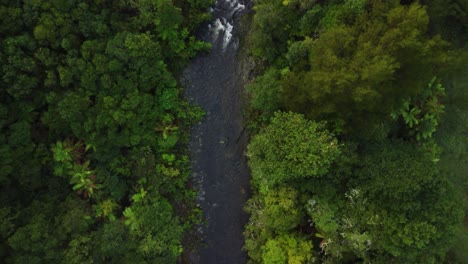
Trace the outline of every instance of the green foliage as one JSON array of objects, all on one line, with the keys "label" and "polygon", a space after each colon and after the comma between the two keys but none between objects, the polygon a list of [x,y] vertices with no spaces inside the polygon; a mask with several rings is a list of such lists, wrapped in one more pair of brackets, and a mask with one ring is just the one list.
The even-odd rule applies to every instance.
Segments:
[{"label": "green foliage", "polygon": [[261,132],[252,139],[248,149],[249,162],[252,169],[253,182],[260,187],[260,191],[267,191],[269,187],[295,179],[316,178],[320,177],[326,174],[334,160],[340,153],[339,144],[332,134],[326,130],[324,124],[306,120],[303,115],[292,113],[287,113],[277,112],[271,120],[270,124]]},{"label": "green foliage", "polygon": [[14,232],[15,228],[14,220],[17,218],[17,215],[14,215],[11,208],[7,207],[4,207],[0,208],[0,218],[2,222],[1,221],[0,230],[0,236],[2,239],[2,241],[7,238]]},{"label": "green foliage", "polygon": [[451,40],[455,44],[461,46],[465,45],[467,38],[466,36],[468,31],[468,1],[464,0],[424,0],[423,3],[427,5],[429,14],[435,31],[440,34],[445,38]]},{"label": "green foliage", "polygon": [[321,195],[319,194],[308,202],[307,209],[322,238],[321,248],[329,255],[329,260],[336,262],[342,261],[344,254],[350,253],[369,262],[385,263],[392,260],[404,263],[432,263],[443,258],[444,254],[453,241],[457,224],[461,220],[462,213],[452,189],[446,178],[439,174],[436,165],[429,160],[421,149],[396,141],[379,144],[367,149],[354,178],[348,185],[348,189],[341,198]]},{"label": "green foliage", "polygon": [[90,246],[91,242],[91,238],[87,236],[79,236],[81,237],[73,238],[68,245],[68,249],[65,254],[64,256],[64,260],[68,263],[78,264],[83,263],[92,263],[94,262],[91,256],[89,256]]},{"label": "green foliage", "polygon": [[14,234],[8,238],[8,243],[18,256],[16,258],[16,263],[41,263],[41,260],[52,262],[58,262],[61,257],[61,251],[58,250],[63,239],[63,237],[53,231],[50,226],[44,214],[36,214],[31,220],[30,224],[17,228]]},{"label": "green foliage", "polygon": [[181,243],[179,238],[182,234],[183,229],[173,215],[172,208],[168,202],[154,196],[145,203],[135,203],[130,207],[126,208],[123,214],[126,219],[124,223],[130,227],[130,233],[133,237],[138,238],[137,250],[141,254],[157,262],[167,262],[174,263],[179,255],[182,251]]},{"label": "green foliage", "polygon": [[312,255],[311,250],[312,246],[311,242],[302,236],[296,235],[289,235],[301,222],[304,215],[300,205],[300,193],[291,187],[281,187],[277,189],[271,189],[267,194],[256,196],[247,203],[245,210],[251,214],[251,218],[246,227],[244,234],[246,238],[245,247],[248,251],[250,257],[255,261],[261,263],[306,263],[311,259]]},{"label": "green foliage", "polygon": [[210,0],[171,1],[94,1],[54,0],[50,1],[2,1],[0,8],[0,33],[3,37],[0,46],[0,85],[4,88],[0,93],[0,205],[4,228],[1,232],[0,258],[6,263],[174,263],[180,254],[183,228],[193,221],[191,207],[183,214],[187,217],[178,218],[171,204],[192,202],[193,194],[186,187],[190,166],[186,151],[187,135],[190,126],[202,116],[202,111],[183,100],[175,76],[185,63],[199,52],[207,50],[210,45],[196,39],[194,35],[197,26],[211,18],[206,9],[214,2]]},{"label": "green foliage", "polygon": [[263,249],[263,258],[262,263],[269,264],[302,264],[309,263],[313,260],[312,255],[312,245],[311,241],[303,237],[295,235],[282,235],[274,239],[268,240]]},{"label": "green foliage", "polygon": [[288,5],[284,5],[282,0],[278,0],[270,1],[262,0],[256,2],[254,9],[256,14],[253,21],[253,30],[250,37],[255,46],[252,49],[252,53],[256,56],[271,62],[273,62],[277,56],[286,51],[287,47],[287,42],[291,35],[291,31],[295,30],[296,19],[293,12],[293,9],[288,7]]},{"label": "green foliage", "polygon": [[185,18],[183,24],[189,29],[191,33],[195,33],[197,29],[197,25],[199,25],[204,22],[211,20],[211,15],[205,11],[210,7],[214,5],[215,1],[211,0],[175,0],[174,3],[177,6],[181,8]]},{"label": "green foliage", "polygon": [[392,113],[392,118],[397,119],[400,114],[405,123],[409,128],[408,136],[413,137],[418,141],[430,139],[437,128],[444,112],[444,106],[441,102],[442,97],[445,96],[445,90],[440,83],[436,82],[436,78],[433,78],[418,96],[405,101],[402,107],[399,111]]},{"label": "green foliage", "polygon": [[281,85],[280,80],[281,74],[279,71],[272,68],[263,75],[256,79],[254,83],[251,84],[247,87],[252,94],[251,104],[253,108],[261,110],[268,112],[272,112],[280,109],[281,97]]},{"label": "green foliage", "polygon": [[[252,33],[249,37],[251,54],[261,60],[258,69],[263,71],[249,86],[252,107],[264,124],[266,118],[271,118],[260,132],[252,137],[248,150],[254,194],[245,207],[251,218],[245,229],[246,249],[252,263],[286,263],[290,261],[286,244],[292,245],[303,238],[315,237],[320,242],[313,245],[323,253],[316,256],[319,263],[452,263],[461,263],[465,260],[462,248],[467,243],[460,227],[463,219],[460,201],[466,190],[465,148],[466,132],[464,128],[466,97],[463,90],[464,77],[445,99],[445,89],[436,77],[462,66],[465,59],[463,51],[450,48],[466,46],[466,4],[462,1],[417,1],[347,0],[307,1],[288,0],[284,1],[258,1],[253,19]],[[343,142],[339,144],[333,134],[325,130],[320,120],[327,121],[327,127]],[[454,188],[448,180],[447,175],[460,187]],[[293,111],[301,114],[278,112],[271,117],[274,111]],[[282,210],[292,204],[289,214]],[[294,194],[288,198],[281,190]],[[291,243],[285,242],[287,237],[294,237]],[[444,132],[436,132],[440,123]],[[450,116],[443,113],[451,108]],[[448,43],[437,34],[453,42]],[[443,116],[450,121],[444,123]]]},{"label": "green foliage", "polygon": [[264,198],[265,208],[263,212],[265,219],[266,227],[276,231],[277,232],[285,232],[294,228],[299,224],[302,218],[302,212],[298,206],[299,196],[297,191],[291,188],[283,187],[276,191],[270,191]]},{"label": "green foliage", "polygon": [[[379,228],[392,236],[388,237],[381,237],[378,243],[382,249],[394,256],[399,256],[403,259],[431,258],[430,256],[440,257],[444,254],[453,239],[455,232],[455,227],[461,218],[460,206],[446,178],[440,175],[436,166],[422,152],[414,147],[398,142],[393,142],[369,151],[363,161],[363,167],[358,173],[360,182],[367,182],[362,186],[363,196],[369,199],[374,205],[378,214],[382,216],[387,215],[384,226]],[[388,203],[389,199],[394,202]]]},{"label": "green foliage", "polygon": [[295,189],[287,187],[281,187],[279,188],[270,190],[267,194],[252,200],[246,207],[247,211],[258,216],[253,225],[260,225],[267,231],[273,231],[278,233],[285,232],[293,229],[299,225],[302,219],[303,213],[299,206],[299,194]]},{"label": "green foliage", "polygon": [[[270,22],[268,29],[254,29],[253,35],[262,34],[273,36],[278,32],[285,31],[284,48],[278,48],[274,45],[257,43],[264,52],[272,53],[269,49],[275,49],[276,53],[270,61],[282,66],[286,64],[289,70],[282,75],[275,74],[273,79],[274,68],[266,70],[265,77],[259,77],[253,88],[253,106],[269,112],[273,108],[280,108],[305,114],[308,118],[334,120],[338,121],[343,120],[351,127],[359,127],[366,124],[369,119],[386,120],[390,112],[400,105],[401,99],[416,95],[420,92],[425,82],[437,73],[437,65],[445,65],[447,60],[445,49],[449,46],[438,37],[429,38],[425,35],[429,20],[425,9],[417,3],[407,6],[402,6],[396,1],[355,1],[345,1],[341,4],[311,4],[304,9],[293,9],[291,4],[285,5],[269,4],[268,8],[277,8],[286,12],[294,12],[294,19],[310,19],[318,21],[316,27],[320,34],[313,33],[310,28],[305,35],[295,31],[294,27],[284,27],[289,24],[283,21],[277,26]],[[272,16],[258,12],[253,19],[278,19],[289,16]],[[256,52],[255,46],[252,51],[255,56],[265,57],[269,55]],[[310,11],[317,18],[307,18]]]},{"label": "green foliage", "polygon": [[[302,72],[291,72],[285,87],[286,105],[288,109],[305,113],[309,116],[316,117],[340,118],[348,121],[363,121],[371,117],[382,117],[388,114],[400,99],[407,95],[415,94],[422,87],[421,78],[433,71],[429,65],[444,62],[440,56],[444,43],[438,39],[428,39],[424,36],[427,26],[427,16],[422,8],[416,5],[408,7],[402,7],[389,4],[379,4],[375,3],[370,13],[365,13],[359,16],[353,25],[341,25],[331,28],[320,35],[310,49],[310,71]],[[435,56],[428,58],[425,54],[427,49]],[[301,76],[298,81],[288,81]],[[436,58],[440,61],[431,61]]]},{"label": "green foliage", "polygon": [[[465,66],[465,70],[453,72],[449,75],[444,77],[444,85],[447,95],[443,102],[446,106],[446,112],[438,130],[433,137],[442,150],[438,164],[441,170],[455,185],[455,192],[464,197],[463,202],[463,207],[466,215],[468,211],[468,201],[466,197],[468,182],[466,175],[466,171],[468,171],[468,139],[466,135],[468,131],[467,93],[467,70]],[[468,245],[467,233],[468,234],[467,223],[460,223],[459,233],[456,236],[456,241],[449,253],[447,262],[456,263],[463,263],[467,258],[465,249]]]},{"label": "green foliage", "polygon": [[86,197],[91,197],[94,193],[95,190],[101,188],[101,185],[95,183],[96,176],[94,171],[89,169],[90,161],[83,161],[83,156],[85,149],[80,142],[74,143],[69,140],[62,142],[58,141],[55,145],[52,146],[52,151],[54,154],[54,159],[56,163],[54,167],[54,172],[57,176],[70,178],[70,184],[74,186],[71,188]]},{"label": "green foliage", "polygon": [[317,228],[318,232],[316,235],[317,237],[326,238],[333,234],[337,233],[339,226],[336,214],[338,210],[338,204],[333,203],[324,199],[320,199],[319,197],[312,197],[312,199],[308,201],[307,208],[308,213],[313,220]]}]

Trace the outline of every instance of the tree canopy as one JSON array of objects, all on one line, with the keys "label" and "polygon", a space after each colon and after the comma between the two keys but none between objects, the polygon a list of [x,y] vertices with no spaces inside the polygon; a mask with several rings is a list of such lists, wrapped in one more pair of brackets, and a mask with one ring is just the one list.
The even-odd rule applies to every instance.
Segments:
[{"label": "tree canopy", "polygon": [[[440,72],[440,68],[448,64],[447,43],[437,36],[429,38],[427,34],[429,19],[425,8],[416,3],[406,6],[400,5],[398,1],[346,1],[340,4],[326,2],[322,4],[311,4],[287,2],[280,4],[260,4],[256,9],[277,8],[294,14],[295,23],[306,23],[310,26],[312,17],[317,21],[316,30],[299,31],[295,29],[276,28],[271,22],[268,30],[261,26],[262,12],[257,12],[255,16],[253,34],[277,34],[282,31],[288,32],[283,49],[277,49],[276,61],[266,73],[265,77],[261,76],[251,88],[254,97],[266,102],[277,102],[280,97],[280,102],[275,104],[276,109],[284,109],[302,113],[312,119],[342,120],[351,125],[363,125],[370,119],[386,120],[389,112],[399,107],[405,98],[417,94],[431,78]],[[253,38],[254,49],[269,50],[276,46],[265,44]],[[260,109],[271,110],[271,105],[257,104]],[[273,16],[267,16],[271,19],[280,19]],[[271,76],[276,76],[277,81],[273,81]],[[279,25],[285,24],[278,20]],[[278,69],[275,74],[274,68]]]},{"label": "tree canopy", "polygon": [[253,179],[262,189],[294,179],[301,179],[322,176],[327,173],[334,160],[340,153],[339,145],[336,139],[325,128],[324,124],[312,122],[305,119],[303,115],[292,113],[287,113],[277,112],[271,120],[270,124],[259,134],[252,139],[248,149]]},{"label": "tree canopy", "polygon": [[182,254],[182,235],[198,215],[194,205],[193,192],[185,187],[190,168],[186,147],[188,127],[203,113],[182,99],[175,76],[189,60],[199,52],[209,49],[209,44],[196,40],[194,33],[200,23],[211,18],[206,9],[212,4],[212,0],[174,1],[170,0],[154,1],[68,1],[2,1],[0,7],[0,32],[2,36],[0,48],[0,84],[3,88],[0,92],[0,157],[1,163],[0,182],[1,194],[0,204],[3,227],[1,232],[0,257],[5,263],[172,263]]},{"label": "tree canopy", "polygon": [[[443,80],[449,72],[455,72],[466,58],[466,36],[466,4],[462,1],[333,0],[323,1],[268,1],[258,0],[253,15],[251,33],[247,38],[250,53],[256,62],[256,73],[248,87],[251,114],[254,131],[247,153],[252,174],[253,195],[245,207],[251,218],[245,227],[246,248],[251,263],[392,263],[463,263],[464,251],[459,249],[466,245],[466,233],[459,232],[463,222],[462,192],[466,192],[464,166],[458,165],[465,160],[463,141],[463,124],[450,123],[443,139],[437,139],[437,129],[447,118],[460,121],[465,114],[463,87]],[[446,108],[458,109],[448,117],[444,115]],[[288,252],[302,252],[294,259]],[[460,186],[453,187],[453,177]]]}]

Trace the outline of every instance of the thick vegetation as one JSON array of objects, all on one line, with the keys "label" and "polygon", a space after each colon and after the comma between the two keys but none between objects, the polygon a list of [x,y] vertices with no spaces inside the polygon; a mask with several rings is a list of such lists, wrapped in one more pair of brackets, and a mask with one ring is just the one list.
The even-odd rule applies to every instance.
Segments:
[{"label": "thick vegetation", "polygon": [[464,40],[441,30],[453,22],[457,33],[466,32],[467,24],[466,2],[455,0],[445,12],[437,12],[446,1],[427,1],[426,5],[413,1],[352,0],[306,1],[260,1],[256,2],[252,31],[247,41],[251,44],[251,52],[263,71],[250,86],[252,112],[257,113],[259,126],[248,148],[254,194],[245,207],[251,218],[245,229],[246,249],[252,263],[424,263],[463,262],[463,255],[453,249],[463,217],[461,197],[451,180],[465,177],[466,172],[455,171],[456,176],[448,177],[451,169],[441,152],[448,151],[440,147],[434,138],[439,124],[444,122],[446,95],[441,79],[457,69],[465,54],[460,48]]},{"label": "thick vegetation", "polygon": [[0,32],[2,36],[0,48],[0,121],[0,185],[1,191],[0,208],[1,230],[0,259],[5,263],[174,263],[182,251],[181,238],[197,215],[191,204],[193,193],[186,188],[189,166],[185,148],[188,126],[201,115],[201,111],[182,100],[174,75],[195,53],[210,48],[207,44],[196,40],[193,35],[198,24],[210,18],[205,12],[212,0],[74,1],[14,1],[2,0],[0,8]]}]

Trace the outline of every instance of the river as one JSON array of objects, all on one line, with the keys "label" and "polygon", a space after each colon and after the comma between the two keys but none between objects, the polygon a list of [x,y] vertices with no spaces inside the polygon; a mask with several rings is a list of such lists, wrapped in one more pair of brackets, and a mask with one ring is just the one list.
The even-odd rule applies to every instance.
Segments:
[{"label": "river", "polygon": [[215,5],[211,10],[214,20],[202,30],[201,38],[212,43],[212,52],[195,58],[184,71],[182,77],[186,97],[191,103],[201,106],[206,112],[204,119],[193,128],[190,141],[190,148],[193,172],[192,179],[195,187],[199,193],[197,201],[203,211],[203,215],[207,225],[202,225],[198,230],[198,234],[202,240],[204,245],[199,251],[190,253],[190,263],[209,264],[240,264],[248,262],[246,254],[242,249],[244,242],[242,234],[244,226],[248,219],[247,214],[242,209],[248,197],[249,191],[249,172],[245,155],[245,148],[248,140],[244,127],[241,98],[243,81],[237,55],[239,40],[236,34],[236,23],[239,16],[248,10],[249,6],[240,0],[217,0]]}]

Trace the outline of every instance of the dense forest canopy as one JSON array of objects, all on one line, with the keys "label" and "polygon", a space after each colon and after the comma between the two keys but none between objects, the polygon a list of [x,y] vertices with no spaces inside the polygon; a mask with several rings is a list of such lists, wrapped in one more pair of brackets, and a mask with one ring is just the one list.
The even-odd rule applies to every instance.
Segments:
[{"label": "dense forest canopy", "polygon": [[[253,193],[245,208],[251,217],[245,228],[245,248],[252,263],[461,263],[466,260],[467,232],[463,233],[463,206],[467,210],[466,193],[468,110],[466,106],[467,70],[468,2],[464,0],[256,0],[250,32],[245,41],[257,65],[255,79],[249,86],[252,138],[246,152],[251,170]],[[204,111],[184,101],[176,77],[191,58],[210,49],[210,45],[195,38],[197,28],[211,18],[208,11],[214,0],[28,0],[22,1],[0,0],[0,87],[0,259],[5,263],[175,263],[184,250],[182,243],[185,234],[200,222],[200,212],[194,204],[196,194],[189,185],[190,164],[186,146],[190,126],[202,117]]]},{"label": "dense forest canopy", "polygon": [[[257,67],[255,80],[249,85],[253,136],[248,148],[254,193],[244,209],[252,216],[245,228],[246,248],[252,263],[463,263],[467,241],[462,229],[463,209],[461,192],[466,192],[466,166],[446,161],[450,158],[466,162],[466,117],[466,85],[447,82],[443,78],[458,80],[466,71],[466,35],[468,24],[467,1],[330,0],[326,1],[258,0],[255,5],[250,34],[246,40]],[[453,130],[436,131],[446,118],[451,122]],[[458,141],[439,145],[441,135]],[[462,185],[454,188],[453,181]]]},{"label": "dense forest canopy", "polygon": [[174,263],[182,251],[181,237],[199,215],[192,205],[194,193],[186,187],[190,166],[186,150],[187,128],[202,115],[201,110],[190,105],[182,99],[175,75],[194,55],[209,48],[208,44],[195,39],[194,33],[200,23],[209,20],[208,7],[214,3],[210,0],[174,1],[170,0],[60,1],[14,1],[2,0],[0,8],[0,49],[1,79],[0,104],[1,128],[0,145],[1,231],[0,257],[3,263]]},{"label": "dense forest canopy", "polygon": [[[416,95],[423,86],[449,66],[451,53],[445,52],[450,45],[438,36],[431,37],[427,34],[429,19],[425,8],[419,5],[402,6],[393,1],[372,1],[366,6],[365,1],[348,1],[344,4],[312,5],[304,7],[297,3],[277,1],[260,1],[256,8],[258,12],[254,18],[254,30],[252,34],[253,51],[255,55],[267,59],[273,66],[252,86],[254,107],[272,109],[276,107],[306,114],[310,118],[332,120],[360,125],[371,119],[386,119],[389,112],[400,106],[403,99]],[[262,9],[272,9],[273,7],[287,13],[288,21],[277,21],[266,23],[262,19],[272,19],[272,16],[262,16]],[[275,91],[265,91],[271,82]],[[276,52],[284,53],[270,58]],[[278,93],[277,97],[266,93]],[[275,27],[275,22],[282,26]],[[265,36],[271,31],[271,36]]]}]

